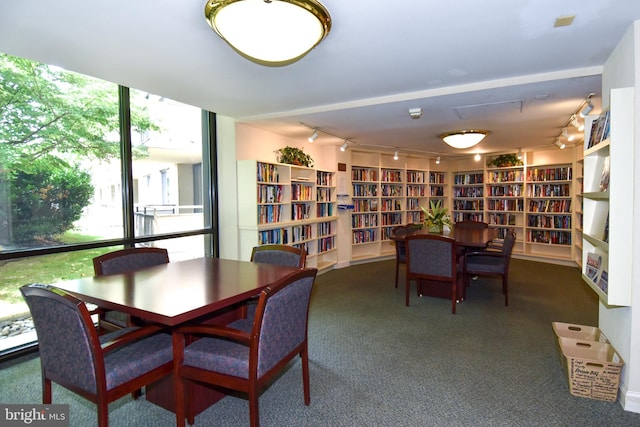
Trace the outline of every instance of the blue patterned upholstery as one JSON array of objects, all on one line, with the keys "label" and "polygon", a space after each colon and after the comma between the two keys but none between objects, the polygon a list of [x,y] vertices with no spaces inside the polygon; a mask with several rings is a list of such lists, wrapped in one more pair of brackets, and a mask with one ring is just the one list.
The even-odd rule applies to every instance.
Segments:
[{"label": "blue patterned upholstery", "polygon": [[[154,381],[171,372],[173,356],[171,335],[155,333],[159,328],[153,327],[153,335],[145,336],[141,328],[128,328],[98,337],[85,303],[54,287],[35,284],[21,287],[21,291],[30,309],[38,339],[44,384],[43,395],[43,403],[51,403],[50,381],[53,381],[97,403],[106,399],[106,393],[122,387],[111,399],[114,400],[136,390],[139,386],[129,386],[125,383],[147,374],[152,375]],[[141,335],[139,340],[110,349],[109,345],[116,340],[126,341],[130,334]],[[104,351],[100,344],[106,346]]]},{"label": "blue patterned upholstery", "polygon": [[[128,248],[104,254],[93,259],[94,271],[96,275],[100,275],[119,274],[138,270],[158,265],[169,263],[168,253],[166,249],[160,248],[137,247],[135,248]],[[122,328],[130,326],[132,322],[129,316],[123,313],[117,311],[107,310],[100,315],[99,324],[101,329],[113,330],[115,328]]]},{"label": "blue patterned upholstery", "polygon": [[405,295],[405,305],[409,306],[410,284],[411,280],[417,280],[419,286],[427,286],[431,283],[443,284],[448,287],[446,296],[451,298],[452,304],[452,313],[455,314],[457,301],[463,299],[462,271],[456,257],[456,244],[453,238],[437,235],[423,234],[406,237],[407,255],[407,265]]},{"label": "blue patterned upholstery", "polygon": [[[257,425],[258,409],[257,400],[263,385],[289,361],[299,354],[302,358],[305,404],[309,405],[309,379],[307,337],[308,311],[312,288],[318,269],[302,269],[286,277],[261,293],[254,318],[236,320],[225,327],[205,326],[182,327],[178,331],[179,335],[192,333],[202,337],[198,340],[182,339],[178,341],[189,343],[183,350],[183,361],[180,371],[182,378],[205,382],[249,393],[251,425]],[[176,412],[178,425],[184,425],[183,406],[178,403]],[[178,392],[178,399],[185,395]]]},{"label": "blue patterned upholstery", "polygon": [[167,250],[158,248],[131,248],[112,252],[96,258],[101,266],[101,272],[96,272],[97,275],[117,274],[134,271],[158,265],[164,264],[169,262]]},{"label": "blue patterned upholstery", "polygon": [[464,263],[465,287],[469,286],[469,276],[498,276],[502,278],[503,293],[505,296],[505,306],[508,306],[508,275],[511,256],[516,237],[514,230],[509,230],[505,236],[502,246],[501,252],[491,251],[483,251],[467,253],[464,258]]},{"label": "blue patterned upholstery", "polygon": [[304,268],[305,253],[303,249],[285,245],[266,245],[255,247],[252,252],[251,261],[253,262]]}]

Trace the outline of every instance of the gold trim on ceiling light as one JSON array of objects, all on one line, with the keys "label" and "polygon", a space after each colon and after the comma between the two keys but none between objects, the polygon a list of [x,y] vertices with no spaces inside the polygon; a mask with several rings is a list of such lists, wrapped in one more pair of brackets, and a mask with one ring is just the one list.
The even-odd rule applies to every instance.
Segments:
[{"label": "gold trim on ceiling light", "polygon": [[329,33],[332,21],[328,11],[318,0],[209,0],[205,5],[204,13],[210,27],[240,55],[258,64],[269,66],[283,66],[298,61],[322,41]]}]

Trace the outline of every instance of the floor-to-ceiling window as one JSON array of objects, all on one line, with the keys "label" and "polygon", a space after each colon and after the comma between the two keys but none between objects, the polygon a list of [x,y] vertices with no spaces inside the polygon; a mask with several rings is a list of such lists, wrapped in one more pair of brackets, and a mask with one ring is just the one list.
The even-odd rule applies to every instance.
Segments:
[{"label": "floor-to-ceiling window", "polygon": [[10,320],[29,314],[18,290],[21,285],[36,282],[49,283],[93,274],[91,259],[99,254],[122,247],[141,245],[167,247],[172,261],[208,255],[216,256],[215,183],[215,133],[209,128],[213,114],[156,94],[125,87],[51,66],[0,54],[0,248],[0,353],[9,346],[2,341],[17,333],[11,329]]}]

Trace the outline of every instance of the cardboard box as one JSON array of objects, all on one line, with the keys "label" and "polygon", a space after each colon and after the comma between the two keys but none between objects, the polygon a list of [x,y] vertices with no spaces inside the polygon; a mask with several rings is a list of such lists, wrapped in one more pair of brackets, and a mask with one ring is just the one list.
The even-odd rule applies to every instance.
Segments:
[{"label": "cardboard box", "polygon": [[566,363],[570,394],[575,396],[584,397],[612,402],[616,401],[622,367],[624,363],[620,356],[610,344],[563,337],[558,337],[559,346]]},{"label": "cardboard box", "polygon": [[605,343],[609,343],[607,338],[599,328],[590,326],[557,322],[552,322],[553,329],[557,337],[563,337]]}]

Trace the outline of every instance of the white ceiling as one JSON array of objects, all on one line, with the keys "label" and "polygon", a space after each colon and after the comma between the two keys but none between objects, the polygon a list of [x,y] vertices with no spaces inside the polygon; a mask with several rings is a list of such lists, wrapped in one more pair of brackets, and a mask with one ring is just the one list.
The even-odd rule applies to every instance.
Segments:
[{"label": "white ceiling", "polygon": [[[471,152],[502,152],[515,149],[551,146],[561,130],[589,93],[595,93],[594,102],[599,109],[602,66],[634,20],[640,20],[640,0],[462,0],[441,2],[408,0],[323,0],[334,22],[330,35],[313,51],[297,63],[283,67],[263,67],[240,57],[210,29],[203,16],[204,0],[111,0],[104,2],[81,0],[3,0],[0,4],[0,51],[55,65],[189,103],[295,139],[304,144],[311,131],[300,123],[325,131],[315,143],[341,145],[344,137],[363,147],[397,147],[405,153],[461,154],[442,143],[437,136],[446,131],[469,128],[489,129],[492,133]],[[575,14],[572,26],[554,28],[555,19]],[[423,108],[423,118],[411,121],[409,108]]]}]

